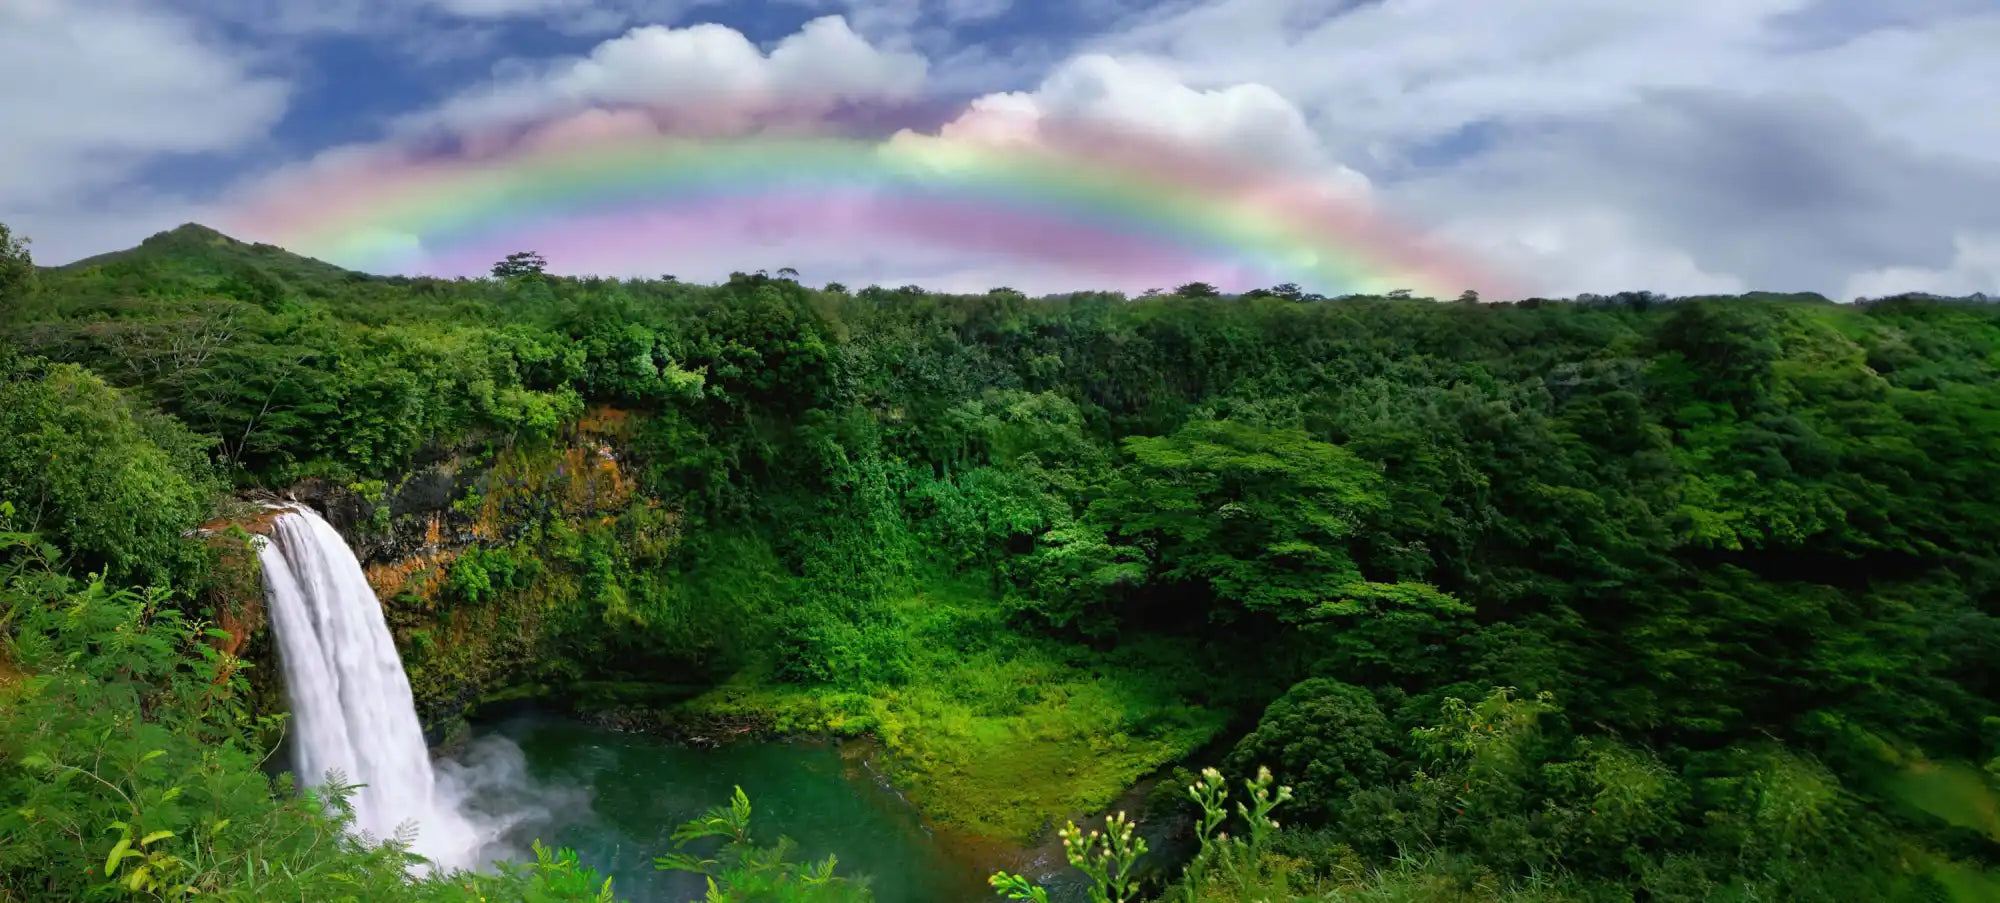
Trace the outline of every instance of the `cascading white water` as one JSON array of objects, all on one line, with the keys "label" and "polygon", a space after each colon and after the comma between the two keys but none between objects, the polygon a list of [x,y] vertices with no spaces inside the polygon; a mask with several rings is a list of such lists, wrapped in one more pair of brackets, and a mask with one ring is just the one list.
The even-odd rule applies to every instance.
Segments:
[{"label": "cascading white water", "polygon": [[455,795],[438,784],[415,710],[411,690],[379,603],[355,555],[335,528],[309,509],[293,507],[276,517],[260,555],[269,608],[291,703],[296,772],[302,781],[319,785],[335,769],[350,783],[364,785],[350,798],[356,817],[355,828],[379,840],[395,836],[401,827],[416,830],[411,849],[443,867],[476,867],[487,838],[460,810]]}]

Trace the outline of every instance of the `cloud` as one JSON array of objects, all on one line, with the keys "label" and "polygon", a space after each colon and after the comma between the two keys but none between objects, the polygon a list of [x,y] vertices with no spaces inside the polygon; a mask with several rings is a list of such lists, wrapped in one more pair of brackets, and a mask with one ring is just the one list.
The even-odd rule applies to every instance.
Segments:
[{"label": "cloud", "polygon": [[404,129],[445,128],[463,131],[581,114],[604,107],[739,109],[785,101],[809,100],[818,102],[914,96],[923,89],[928,62],[916,53],[881,49],[861,37],[838,15],[812,19],[765,53],[737,30],[711,23],[679,28],[644,26],[601,44],[584,57],[544,64],[495,83],[465,92],[434,109],[405,119]]},{"label": "cloud", "polygon": [[1348,149],[1372,149],[1386,162],[1400,147],[1449,134],[1463,125],[1494,117],[1586,114],[1629,102],[1638,88],[1704,85],[1742,74],[1768,17],[1803,7],[1806,0],[1693,0],[1669,5],[1569,0],[1544,0],[1529,7],[1468,0],[1386,0],[1364,4],[1318,0],[1219,0],[1144,19],[1096,43],[1109,51],[1148,54],[1167,61],[1191,83],[1256,82],[1269,85],[1321,119],[1329,137]]},{"label": "cloud", "polygon": [[[1744,82],[1743,93],[1766,95],[1808,91],[1850,110],[1873,134],[1934,153],[2000,165],[2000,116],[1978,114],[1993,107],[1993,85],[2000,85],[2000,55],[1992,51],[2000,42],[2000,9],[1982,2],[1976,11],[1872,31],[1812,52],[1782,55]],[[1960,7],[1958,0],[1926,0],[1910,4],[1907,15],[1928,7],[1941,11]]]},{"label": "cloud", "polygon": [[856,31],[876,39],[908,41],[925,12],[925,0],[799,0],[809,7],[838,9],[845,20],[851,23]]},{"label": "cloud", "polygon": [[[110,236],[130,231],[116,228],[99,236],[90,208],[103,209],[109,190],[133,196],[158,194],[123,184],[159,156],[227,153],[260,141],[285,111],[290,91],[285,81],[258,73],[246,52],[215,43],[189,21],[146,6],[115,2],[37,3],[0,7],[0,82],[16,88],[0,93],[0,121],[6,137],[0,144],[0,209],[17,227],[34,236],[44,259],[61,259],[75,252],[106,250]],[[135,203],[128,196],[117,201],[126,206],[183,208],[186,204],[166,198]]]},{"label": "cloud", "polygon": [[[1368,179],[1333,160],[1295,105],[1262,84],[1240,84],[1198,90],[1185,85],[1167,69],[1150,61],[1091,54],[1074,58],[1054,70],[1035,90],[984,95],[970,102],[965,113],[938,129],[937,139],[1026,147],[1044,145],[1053,139],[1044,124],[1092,123],[1142,135],[1171,147],[1188,149],[1230,164],[1260,168],[1294,188],[1309,183],[1344,198],[1365,196]],[[926,137],[906,132],[896,136],[897,143],[914,149]]]},{"label": "cloud", "polygon": [[940,32],[950,26],[972,24],[996,18],[1012,10],[1016,0],[789,0],[793,4],[809,8],[838,10],[858,31],[874,40],[911,44],[927,44],[943,36]]},{"label": "cloud", "polygon": [[[1672,295],[1731,294],[1750,289],[1739,277],[1707,271],[1689,255],[1648,236],[1642,223],[1618,210],[1600,206],[1580,205],[1566,208],[1547,207],[1532,213],[1498,212],[1458,218],[1440,231],[1442,237],[1463,248],[1506,267],[1511,272],[1531,274],[1529,293],[1549,297],[1568,297],[1583,293],[1612,293],[1624,290],[1650,290]],[[1489,300],[1507,300],[1488,292]]]},{"label": "cloud", "polygon": [[591,0],[430,0],[433,6],[448,13],[469,18],[494,18],[546,13],[586,8],[592,5]]},{"label": "cloud", "polygon": [[[1549,0],[1527,6],[1466,0],[1216,0],[1139,14],[1092,44],[1109,53],[1144,54],[1192,86],[1262,83],[1297,105],[1330,154],[1369,175],[1388,209],[1408,212],[1547,273],[1546,282],[1595,291],[1728,285],[1836,291],[1858,272],[1945,265],[1956,233],[2000,226],[2000,117],[1973,113],[1991,108],[1991,85],[2000,84],[2000,15],[1988,1],[1930,0],[1890,6],[1841,0],[1696,0],[1668,5]],[[1605,247],[1592,228],[1613,229],[1623,251]]]},{"label": "cloud", "polygon": [[2000,232],[1962,233],[1953,238],[1954,252],[1952,260],[1943,268],[1894,267],[1858,274],[1847,282],[1847,296],[1856,298],[1877,297],[1913,292],[1922,292],[1955,297],[1981,293],[2000,296]]},{"label": "cloud", "polygon": [[[1385,191],[1390,204],[1447,224],[1463,218],[1506,233],[1566,208],[1593,207],[1621,221],[1621,232],[1659,256],[1659,270],[1632,259],[1619,281],[1571,290],[1608,291],[1643,288],[1673,292],[1711,284],[1697,274],[1723,275],[1759,288],[1836,291],[1857,271],[1938,258],[1949,252],[1953,232],[1969,224],[2000,228],[2000,168],[1912,148],[1904,140],[1874,132],[1851,111],[1817,96],[1746,98],[1717,90],[1653,92],[1611,114],[1555,118],[1524,124],[1494,140],[1493,147],[1451,166],[1397,182]],[[1570,254],[1526,254],[1554,283],[1574,286],[1578,272],[1612,277],[1595,242]]]},{"label": "cloud", "polygon": [[1002,15],[1013,7],[1013,0],[942,0],[941,13],[944,18],[956,22],[967,23],[981,21]]},{"label": "cloud", "polygon": [[672,23],[690,10],[721,0],[313,0],[309,2],[275,2],[271,0],[164,0],[188,13],[228,23],[261,35],[300,37],[349,34],[381,34],[409,38],[411,33],[459,24],[534,21],[564,33],[590,35],[612,33],[636,23]]},{"label": "cloud", "polygon": [[197,153],[232,149],[261,136],[285,109],[287,85],[251,72],[239,56],[203,41],[186,22],[133,7],[99,3],[0,10],[0,82],[17,88],[0,94],[0,122],[5,122],[6,142],[0,142],[0,197],[15,205],[44,203],[119,175],[153,152]]},{"label": "cloud", "polygon": [[1069,55],[1098,19],[1091,7],[1106,0],[780,0],[784,3],[816,11],[840,13],[855,31],[879,47],[923,53],[930,61],[930,83],[934,91],[962,97],[1031,84]]},{"label": "cloud", "polygon": [[1051,73],[1035,91],[992,95],[977,102],[976,107],[1004,107],[1045,116],[1118,124],[1153,134],[1168,140],[1194,145],[1242,158],[1292,168],[1315,168],[1329,163],[1323,147],[1296,106],[1267,86],[1254,83],[1230,85],[1201,91],[1187,86],[1165,67],[1144,59],[1127,60],[1101,54],[1088,54],[1071,59]]}]

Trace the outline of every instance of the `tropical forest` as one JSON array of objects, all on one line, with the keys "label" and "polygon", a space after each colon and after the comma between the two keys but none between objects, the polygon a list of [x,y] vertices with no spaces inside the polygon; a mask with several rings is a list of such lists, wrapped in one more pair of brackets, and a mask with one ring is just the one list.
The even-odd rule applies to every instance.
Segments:
[{"label": "tropical forest", "polygon": [[1196,282],[1131,295],[810,284],[789,267],[697,280],[563,276],[525,249],[478,277],[371,276],[190,224],[116,252],[42,268],[25,236],[0,228],[0,901],[1052,901],[1214,903],[1688,901],[1976,901],[2000,899],[2000,304],[1920,293],[1838,303],[1815,294],[1526,298],[1319,295],[1287,283],[1239,293]]}]

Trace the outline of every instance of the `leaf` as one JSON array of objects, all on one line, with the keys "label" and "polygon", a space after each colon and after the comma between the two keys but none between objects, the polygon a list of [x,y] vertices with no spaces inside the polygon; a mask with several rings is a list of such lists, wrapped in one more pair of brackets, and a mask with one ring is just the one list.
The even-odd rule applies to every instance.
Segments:
[{"label": "leaf", "polygon": [[119,863],[130,850],[131,838],[127,835],[119,840],[114,846],[107,857],[104,869],[105,876],[109,877],[114,874]]},{"label": "leaf", "polygon": [[687,871],[697,873],[706,873],[709,867],[719,864],[716,860],[699,858],[689,854],[676,852],[655,858],[655,869],[661,871]]},{"label": "leaf", "polygon": [[175,832],[168,830],[161,830],[150,833],[140,840],[140,846],[146,846],[158,840],[173,836]]}]

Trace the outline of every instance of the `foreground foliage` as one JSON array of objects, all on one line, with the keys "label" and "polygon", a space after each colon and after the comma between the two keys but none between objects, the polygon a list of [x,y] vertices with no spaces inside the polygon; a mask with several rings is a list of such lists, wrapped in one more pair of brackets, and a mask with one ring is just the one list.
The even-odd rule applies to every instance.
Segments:
[{"label": "foreground foliage", "polygon": [[[290,774],[273,781],[262,768],[243,703],[246,665],[207,642],[218,632],[170,607],[167,592],[109,588],[101,579],[80,585],[53,571],[57,550],[29,534],[0,531],[0,619],[11,635],[0,655],[0,876],[0,901],[148,900],[263,901],[523,901],[527,903],[614,903],[612,883],[578,861],[573,851],[532,844],[533,859],[478,873],[431,873],[411,879],[422,859],[407,852],[407,837],[368,843],[349,834],[348,786],[338,780],[294,794]],[[833,875],[833,859],[804,868],[785,861],[789,840],[764,848],[749,837],[750,803],[739,788],[733,801],[676,830],[676,842],[720,839],[705,858],[682,854],[660,860],[660,866],[709,874],[709,900],[812,903],[867,900],[866,887]],[[0,503],[0,520],[14,516],[12,505]]]},{"label": "foreground foliage", "polygon": [[418,886],[404,881],[405,856],[395,844],[369,848],[346,836],[340,784],[293,798],[288,780],[275,783],[263,772],[240,704],[247,685],[243,665],[204,642],[207,626],[185,619],[163,592],[113,588],[99,579],[80,585],[50,570],[56,549],[21,532],[0,533],[6,573],[0,588],[0,611],[9,630],[0,732],[0,900],[172,899],[265,900],[469,899],[443,878]]},{"label": "foreground foliage", "polygon": [[724,846],[711,858],[688,853],[676,853],[656,860],[657,868],[702,874],[707,880],[707,903],[863,903],[871,899],[865,884],[835,875],[837,860],[832,855],[816,863],[804,864],[786,861],[793,842],[781,836],[775,845],[761,848],[750,838],[752,804],[739,786],[729,804],[715,808],[678,828],[671,837],[678,847],[708,839],[720,839]]}]

